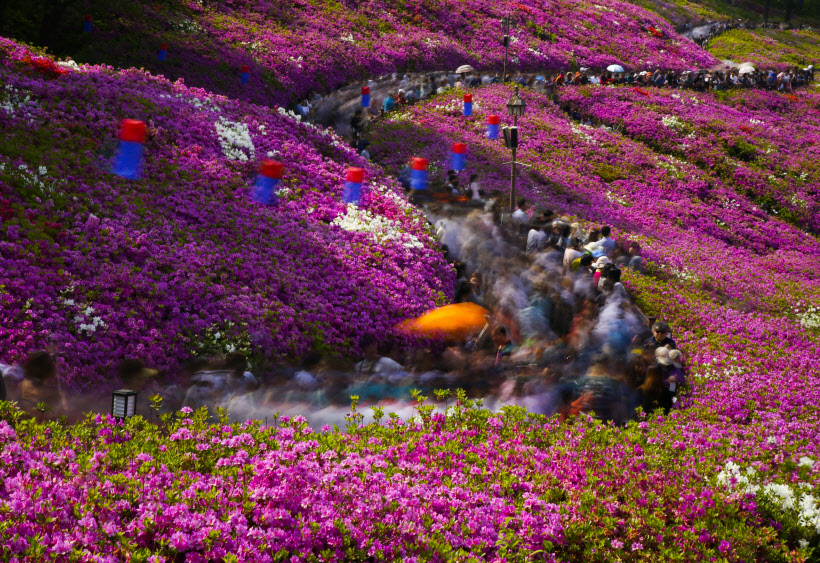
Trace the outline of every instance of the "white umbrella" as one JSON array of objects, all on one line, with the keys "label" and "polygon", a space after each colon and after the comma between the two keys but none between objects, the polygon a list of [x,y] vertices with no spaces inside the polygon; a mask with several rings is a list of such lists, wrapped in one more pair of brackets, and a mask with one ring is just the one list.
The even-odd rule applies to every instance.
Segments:
[{"label": "white umbrella", "polygon": [[755,72],[755,69],[752,67],[742,67],[737,73],[741,75],[748,74]]},{"label": "white umbrella", "polygon": [[624,72],[624,68],[623,67],[619,65],[614,64],[609,66],[608,66],[606,70],[610,72],[618,73],[622,73]]},{"label": "white umbrella", "polygon": [[465,73],[473,72],[474,70],[472,66],[468,65],[461,65],[461,66],[457,68],[455,72],[458,74]]}]

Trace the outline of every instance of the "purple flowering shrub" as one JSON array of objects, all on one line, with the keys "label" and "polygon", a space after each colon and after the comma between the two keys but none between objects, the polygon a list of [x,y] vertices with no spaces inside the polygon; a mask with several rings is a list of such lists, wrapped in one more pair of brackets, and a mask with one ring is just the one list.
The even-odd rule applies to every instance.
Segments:
[{"label": "purple flowering shrub", "polygon": [[820,193],[815,189],[820,181],[818,140],[820,136],[820,116],[815,105],[816,94],[801,91],[787,95],[759,90],[725,92],[719,96],[683,91],[641,89],[642,94],[631,88],[564,88],[560,101],[570,103],[584,114],[601,120],[611,126],[619,126],[627,137],[641,141],[673,161],[683,161],[707,170],[768,213],[820,233]]},{"label": "purple flowering shrub", "polygon": [[[715,65],[716,58],[678,35],[667,21],[646,9],[618,0],[582,3],[559,0],[544,2],[529,0],[504,4],[487,0],[447,3],[430,0],[357,2],[353,0],[331,1],[240,0],[210,3],[188,0],[159,5],[139,3],[139,10],[123,10],[116,21],[105,13],[95,16],[95,31],[85,38],[86,45],[70,53],[77,61],[147,69],[229,97],[267,104],[292,102],[312,91],[326,92],[350,81],[398,71],[443,70],[469,63],[480,69],[501,69],[504,53],[499,19],[508,12],[519,17],[521,25],[512,32],[510,70],[560,70],[572,65],[602,67],[615,63],[635,68],[691,68]],[[167,61],[159,62],[155,54],[161,43],[168,43]],[[242,86],[239,78],[242,65],[250,65],[250,81]],[[663,33],[661,38],[650,33],[649,26]]]},{"label": "purple flowering shrub", "polygon": [[[366,331],[385,335],[401,319],[424,312],[450,296],[454,274],[433,244],[426,220],[401,197],[397,184],[369,165],[334,134],[298,122],[287,112],[230,100],[133,70],[119,72],[106,67],[83,67],[52,78],[32,68],[24,51],[11,42],[3,41],[0,162],[0,359],[7,363],[21,361],[29,351],[57,343],[62,351],[60,373],[65,383],[78,389],[110,384],[112,368],[123,356],[143,357],[150,364],[170,371],[191,355],[242,350],[261,362],[268,357],[299,355],[312,346],[320,350],[346,352],[357,346],[357,338]],[[133,182],[109,173],[122,118],[141,119],[148,124],[143,178]],[[261,207],[248,198],[262,158],[274,158],[286,164],[278,208]],[[368,175],[360,208],[340,202],[346,166],[363,166]]]},{"label": "purple flowering shrub", "polygon": [[[561,97],[574,99],[609,123],[622,119],[625,133],[575,123],[546,97],[525,89],[527,112],[520,119],[520,160],[519,194],[541,206],[580,220],[589,227],[610,224],[621,242],[638,241],[648,262],[646,276],[624,271],[627,285],[646,313],[668,321],[687,360],[694,386],[692,394],[681,402],[686,406],[658,429],[658,440],[680,453],[668,476],[677,481],[681,468],[700,473],[705,480],[722,473],[724,485],[735,492],[732,502],[763,515],[769,506],[793,506],[813,502],[793,492],[792,502],[776,496],[781,484],[807,482],[808,491],[820,486],[820,463],[806,475],[805,467],[818,455],[820,416],[816,408],[820,395],[820,271],[816,267],[820,246],[816,237],[804,231],[816,217],[805,216],[799,227],[761,209],[744,179],[725,174],[727,150],[720,137],[729,135],[733,123],[761,119],[775,127],[774,132],[751,122],[758,134],[748,141],[775,147],[782,160],[762,159],[754,174],[763,175],[769,165],[793,180],[778,185],[781,195],[809,196],[813,185],[792,177],[796,174],[816,175],[816,163],[811,161],[815,143],[816,103],[808,93],[793,104],[774,94],[750,94],[748,109],[738,97],[721,102],[707,95],[676,94],[699,100],[695,111],[669,93],[650,89],[651,99],[626,89],[562,90]],[[460,116],[459,93],[447,94],[388,117],[374,132],[373,155],[390,171],[411,155],[429,158],[435,175],[445,171],[451,142],[468,144],[468,173],[478,172],[484,190],[509,190],[509,153],[502,141],[486,139],[486,114],[497,113],[509,124],[504,105],[511,94],[509,87],[483,87],[474,93],[474,118]],[[683,142],[699,143],[704,153],[690,158],[713,159],[713,166],[699,166],[674,155]],[[672,128],[664,138],[662,120],[678,112],[695,134],[692,141]],[[696,469],[706,451],[717,466],[706,471]],[[738,474],[759,489],[737,490]],[[779,515],[776,520],[798,522],[799,517]],[[607,456],[602,464],[620,463]],[[701,493],[685,488],[685,496]]]},{"label": "purple flowering shrub", "polygon": [[[183,561],[373,561],[654,561],[671,559],[796,560],[795,539],[778,537],[777,526],[764,515],[750,496],[743,497],[716,477],[726,438],[704,435],[684,424],[681,413],[613,429],[587,419],[565,426],[515,407],[494,415],[460,395],[444,414],[420,403],[416,419],[406,422],[376,413],[377,423],[360,427],[361,414],[353,407],[346,432],[324,428],[319,433],[308,427],[303,417],[281,418],[278,425],[207,423],[205,410],[163,416],[158,425],[137,417],[122,424],[98,415],[72,426],[24,420],[9,404],[0,405],[0,514],[0,550],[11,561],[84,560]],[[799,479],[817,479],[805,463],[793,472]],[[795,535],[805,531],[795,523]]]}]

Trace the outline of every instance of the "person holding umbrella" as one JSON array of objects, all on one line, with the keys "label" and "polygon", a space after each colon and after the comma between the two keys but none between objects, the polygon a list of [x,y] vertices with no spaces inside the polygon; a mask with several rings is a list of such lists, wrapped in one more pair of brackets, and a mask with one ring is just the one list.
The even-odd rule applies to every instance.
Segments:
[{"label": "person holding umbrella", "polygon": [[474,68],[470,65],[465,64],[460,66],[455,70],[456,74],[460,75],[460,82],[463,84],[469,85],[467,78],[467,74],[474,72]]}]

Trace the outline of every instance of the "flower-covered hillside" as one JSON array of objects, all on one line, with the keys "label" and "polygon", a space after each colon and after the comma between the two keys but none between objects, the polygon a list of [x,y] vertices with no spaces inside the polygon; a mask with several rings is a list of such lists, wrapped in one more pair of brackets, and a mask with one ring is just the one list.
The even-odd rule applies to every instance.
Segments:
[{"label": "flower-covered hillside", "polygon": [[817,65],[820,60],[820,34],[815,30],[790,30],[758,29],[754,30],[736,29],[722,34],[710,41],[709,50],[717,59],[730,59],[737,62],[751,61],[763,68],[771,68],[778,69],[795,66],[805,67],[810,64]]},{"label": "flower-covered hillside", "polygon": [[[566,0],[524,0],[514,3],[500,3],[489,0],[461,0],[445,3],[432,0],[358,2],[354,0],[243,0],[209,3],[190,0],[176,0],[157,4],[121,2],[115,14],[101,7],[93,16],[93,31],[78,38],[83,13],[64,18],[54,39],[70,35],[72,48],[61,51],[81,62],[110,64],[121,68],[140,67],[224,95],[260,103],[286,103],[315,90],[323,93],[349,81],[404,70],[453,70],[465,62],[482,69],[501,70],[504,54],[500,18],[508,13],[517,17],[521,25],[512,31],[510,69],[561,69],[572,65],[602,67],[618,62],[629,67],[691,68],[714,65],[716,61],[711,55],[676,34],[668,22],[647,10],[619,0],[582,3]],[[240,85],[241,66],[250,65],[250,81]],[[158,62],[156,53],[162,43],[168,44],[166,61]]]},{"label": "flower-covered hillside", "polygon": [[[288,113],[218,97],[135,70],[118,72],[106,67],[61,68],[3,39],[0,101],[0,219],[0,361],[18,362],[32,349],[54,346],[60,349],[61,373],[75,387],[89,387],[111,379],[111,366],[125,356],[141,356],[155,366],[171,369],[190,355],[240,349],[263,361],[261,351],[273,355],[300,354],[312,345],[320,350],[347,350],[363,332],[385,333],[400,319],[433,307],[452,287],[451,270],[433,245],[424,218],[395,193],[395,184],[351,151],[332,133],[299,123]],[[123,118],[144,120],[149,129],[142,180],[129,181],[109,173],[120,123]],[[286,164],[278,208],[262,207],[248,199],[260,160],[269,156]],[[360,208],[340,202],[347,165],[363,166],[368,176]]]},{"label": "flower-covered hillside", "polygon": [[796,95],[783,95],[758,90],[723,92],[719,99],[712,95],[685,91],[620,88],[577,88],[561,91],[561,102],[569,103],[567,110],[597,119],[662,154],[693,164],[719,178],[740,195],[755,203],[766,212],[820,234],[820,166],[817,161],[820,156],[820,118],[811,93],[800,92]]},{"label": "flower-covered hillside", "polygon": [[[687,437],[678,443],[681,464],[695,464],[702,442],[720,443],[718,458],[752,466],[772,479],[776,474],[788,479],[792,468],[785,460],[818,447],[820,357],[820,271],[815,266],[820,253],[818,238],[764,211],[745,194],[746,186],[716,170],[691,164],[606,128],[593,128],[573,122],[547,98],[526,90],[527,112],[520,120],[520,161],[532,167],[520,169],[519,193],[544,206],[596,224],[613,224],[622,240],[640,241],[650,262],[648,275],[628,274],[628,284],[647,313],[668,320],[689,361],[696,384],[692,402],[669,430],[672,434],[685,428]],[[452,141],[466,142],[468,149],[468,172],[477,172],[485,188],[508,191],[510,154],[501,141],[490,141],[484,135],[486,114],[505,114],[504,106],[511,93],[508,87],[487,87],[474,92],[474,118],[461,117],[457,95],[442,96],[390,117],[374,133],[374,158],[382,158],[389,169],[411,154],[426,157],[442,169]],[[778,119],[804,123],[808,135],[816,124],[798,101],[794,110],[787,104]],[[594,110],[598,96],[591,96],[588,109]],[[630,89],[622,95],[644,96]],[[706,133],[704,129],[695,129],[695,137]],[[750,120],[761,114],[749,111]]]}]

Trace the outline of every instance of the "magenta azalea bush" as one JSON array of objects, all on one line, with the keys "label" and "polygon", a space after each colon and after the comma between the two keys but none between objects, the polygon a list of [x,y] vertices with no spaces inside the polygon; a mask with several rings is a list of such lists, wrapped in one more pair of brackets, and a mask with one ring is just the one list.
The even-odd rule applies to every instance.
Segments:
[{"label": "magenta azalea bush", "polygon": [[[739,436],[701,433],[680,413],[615,429],[587,420],[565,426],[513,406],[494,416],[462,396],[442,414],[419,404],[417,418],[407,423],[393,417],[362,427],[354,404],[346,431],[308,428],[303,417],[281,418],[277,426],[207,424],[205,411],[164,416],[159,425],[132,418],[124,425],[99,415],[73,426],[24,420],[7,404],[0,413],[0,548],[9,561],[391,561],[656,561],[661,560],[802,561],[816,540],[817,505],[800,483],[816,483],[820,465],[806,455],[798,460],[771,447],[758,456],[790,468],[786,485],[758,485],[765,463],[753,474],[722,463],[722,455]],[[800,506],[799,510],[782,506],[789,493]]]},{"label": "magenta azalea bush", "polygon": [[[806,455],[814,459],[820,443],[817,382],[820,373],[820,271],[814,265],[820,252],[817,237],[802,230],[814,225],[817,211],[793,225],[759,206],[757,188],[750,190],[746,179],[765,174],[765,166],[777,166],[779,176],[785,168],[792,184],[769,182],[771,193],[785,194],[790,188],[798,199],[812,195],[813,183],[804,183],[792,173],[815,174],[814,163],[799,164],[814,150],[811,95],[792,103],[774,94],[751,95],[751,106],[773,104],[773,108],[746,109],[739,99],[723,105],[712,96],[648,89],[649,97],[627,88],[561,90],[560,100],[574,100],[586,111],[624,128],[622,134],[608,127],[586,127],[574,121],[548,98],[531,91],[522,92],[529,106],[521,119],[519,160],[532,168],[521,168],[520,193],[540,205],[596,225],[612,224],[623,241],[639,241],[651,263],[646,275],[628,273],[628,284],[646,313],[669,321],[689,363],[696,387],[686,407],[660,429],[665,446],[681,452],[670,472],[672,480],[683,467],[695,470],[706,450],[714,453],[732,479],[749,474],[770,484],[803,482],[796,461]],[[461,117],[457,93],[444,95],[387,118],[375,131],[373,155],[392,170],[410,155],[426,157],[441,170],[445,169],[449,145],[455,141],[468,144],[468,173],[478,172],[485,190],[508,190],[509,152],[500,141],[486,139],[486,114],[502,114],[512,90],[498,85],[474,92],[474,118]],[[762,157],[757,169],[730,155],[730,128],[744,117],[759,135],[746,137],[748,143],[761,143],[763,155],[771,142],[780,155],[780,163]],[[701,167],[682,159],[692,154],[676,143],[704,146]],[[805,490],[817,497],[818,472],[812,472]],[[734,500],[742,505],[753,497],[742,492]],[[772,131],[750,120],[769,120]],[[777,133],[785,134],[791,145],[776,140]],[[702,108],[698,118],[687,106]],[[727,172],[748,169],[746,176]]]},{"label": "magenta azalea bush", "polygon": [[[187,84],[235,98],[267,104],[292,102],[312,91],[326,92],[350,81],[399,71],[452,70],[463,64],[501,71],[504,53],[500,20],[507,13],[517,17],[521,24],[512,33],[510,70],[563,70],[571,65],[602,68],[614,63],[633,68],[668,68],[680,70],[713,65],[717,62],[713,56],[676,34],[670,24],[653,12],[619,0],[582,3],[560,0],[498,3],[487,0],[448,2],[426,0],[358,2],[353,0],[333,1],[235,0],[231,2],[206,3],[188,0],[161,4],[140,3],[137,10],[122,9],[118,19],[107,13],[94,14],[94,32],[85,38],[83,47],[72,54],[77,61],[144,68],[172,79],[183,78]],[[159,62],[155,53],[163,42],[168,45],[167,61]],[[250,82],[240,85],[241,66],[250,66]],[[651,34],[650,26],[662,36]]]},{"label": "magenta azalea bush", "polygon": [[[62,68],[4,40],[0,118],[4,132],[0,150],[0,362],[20,362],[30,350],[56,345],[61,349],[61,377],[73,388],[112,384],[112,368],[123,356],[143,357],[149,364],[172,371],[181,361],[194,355],[241,350],[260,360],[303,354],[308,348],[348,353],[363,333],[387,334],[399,320],[424,312],[451,296],[454,274],[432,242],[427,222],[397,191],[397,184],[346,147],[336,135],[299,122],[289,113],[230,100],[133,70],[119,72],[107,67]],[[141,119],[149,125],[142,180],[130,181],[109,173],[122,118]],[[278,208],[269,208],[250,201],[250,189],[262,158],[273,158],[286,164]],[[346,166],[363,166],[368,174],[360,206],[341,203]]]},{"label": "magenta azalea bush", "polygon": [[787,95],[763,91],[734,91],[715,96],[684,91],[620,88],[575,88],[562,91],[560,100],[569,102],[573,110],[600,120],[621,130],[626,135],[669,157],[693,164],[719,178],[726,184],[769,213],[820,233],[820,193],[816,188],[820,180],[818,140],[820,136],[820,116],[813,103],[814,97],[801,91]]}]

